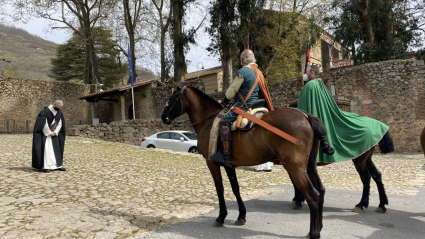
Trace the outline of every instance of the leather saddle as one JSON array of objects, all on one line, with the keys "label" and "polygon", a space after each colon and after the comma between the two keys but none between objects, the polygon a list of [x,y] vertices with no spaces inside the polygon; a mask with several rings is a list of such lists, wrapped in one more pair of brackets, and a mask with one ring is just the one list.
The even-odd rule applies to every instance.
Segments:
[{"label": "leather saddle", "polygon": [[[267,108],[266,107],[266,101],[263,99],[261,99],[252,104],[248,112],[249,113],[254,116],[258,118],[261,118],[264,114],[269,112]],[[242,130],[247,131],[251,129],[255,126],[255,123],[245,118],[243,118],[240,125],[240,129],[236,127],[237,121],[236,121],[232,124],[231,129],[233,131],[238,130]]]}]

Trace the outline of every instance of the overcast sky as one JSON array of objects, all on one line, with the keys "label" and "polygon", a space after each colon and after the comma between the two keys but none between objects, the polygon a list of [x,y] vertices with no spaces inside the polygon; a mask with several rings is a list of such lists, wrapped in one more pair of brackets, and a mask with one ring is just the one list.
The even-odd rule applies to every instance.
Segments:
[{"label": "overcast sky", "polygon": [[[196,71],[202,67],[202,65],[206,69],[222,65],[219,61],[218,56],[212,57],[208,56],[208,52],[206,49],[210,42],[210,37],[206,32],[205,34],[204,28],[210,23],[207,21],[205,21],[203,27],[198,31],[198,35],[196,39],[198,45],[192,45],[189,51],[186,56],[186,59],[190,61],[188,65],[188,73]],[[34,18],[34,19],[25,24],[21,22],[13,22],[10,20],[6,22],[6,23],[15,27],[21,28],[25,30],[34,35],[36,35],[46,40],[48,40],[58,44],[63,44],[69,39],[70,35],[64,30],[55,30],[51,31],[47,29],[48,27],[48,20],[40,18]],[[140,59],[139,62],[144,62],[142,61],[146,59]],[[160,72],[160,69],[156,69],[157,72]]]}]

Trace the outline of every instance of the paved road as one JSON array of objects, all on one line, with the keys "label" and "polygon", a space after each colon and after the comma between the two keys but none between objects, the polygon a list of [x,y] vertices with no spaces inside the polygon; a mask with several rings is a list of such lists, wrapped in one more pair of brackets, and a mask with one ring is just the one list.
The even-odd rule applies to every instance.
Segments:
[{"label": "paved road", "polygon": [[[281,166],[275,165],[272,172],[255,172],[251,167],[241,167],[237,169],[242,196],[248,207],[248,223],[243,227],[232,226],[236,211],[231,211],[225,228],[210,228],[218,212],[213,212],[218,206],[216,193],[211,176],[205,164],[205,160],[198,155],[143,148],[135,146],[77,137],[67,137],[64,156],[65,172],[56,171],[46,174],[31,168],[32,135],[0,135],[0,239],[51,239],[85,238],[92,239],[118,239],[141,238],[149,235],[173,238],[179,235],[198,238],[214,235],[221,238],[278,237],[305,237],[309,220],[306,208],[300,212],[295,212],[287,205],[293,193],[276,194],[288,189],[291,183],[287,174]],[[423,213],[415,214],[413,203],[423,203],[422,192],[425,182],[424,157],[422,153],[410,154],[394,154],[374,156],[374,162],[382,173],[384,183],[390,199],[389,214],[380,215],[373,212],[374,207],[361,216],[348,212],[360,199],[361,182],[351,162],[340,163],[318,168],[321,179],[328,190],[325,219],[324,238],[341,238],[342,232],[349,233],[353,231],[360,237],[379,235],[383,232],[394,231],[413,234],[415,225],[421,224],[417,230],[425,228],[422,219]],[[234,197],[228,179],[224,179],[226,201],[230,209],[235,210]],[[371,206],[377,206],[376,186],[372,184]],[[183,223],[176,226],[155,232],[159,229],[175,223]],[[171,237],[165,234],[170,228],[177,233]],[[405,205],[404,198],[409,199],[409,205]],[[344,221],[342,229],[335,230]],[[337,189],[353,191],[333,191]]]},{"label": "paved road", "polygon": [[[387,239],[392,238],[415,239],[424,238],[425,232],[425,190],[421,189],[417,195],[411,196],[403,196],[389,195],[389,201],[388,212],[384,214],[373,212],[378,204],[378,196],[375,192],[371,194],[371,206],[361,214],[351,212],[351,207],[358,203],[359,191],[328,189],[326,193],[324,212],[324,228],[321,233],[322,238],[342,239],[347,238],[356,238]],[[237,217],[237,206],[235,202],[228,203],[229,214],[225,222],[225,227],[215,228],[211,226],[218,213],[218,209],[207,215],[190,222],[165,227],[150,235],[146,239],[160,239],[171,238],[176,239],[199,238],[211,239],[222,238],[260,238],[264,239],[273,238],[306,238],[309,226],[308,206],[304,205],[301,211],[293,211],[289,205],[294,191],[289,187],[281,187],[288,192],[275,194],[246,202],[247,212],[247,224],[243,226],[236,226],[232,224]]]}]

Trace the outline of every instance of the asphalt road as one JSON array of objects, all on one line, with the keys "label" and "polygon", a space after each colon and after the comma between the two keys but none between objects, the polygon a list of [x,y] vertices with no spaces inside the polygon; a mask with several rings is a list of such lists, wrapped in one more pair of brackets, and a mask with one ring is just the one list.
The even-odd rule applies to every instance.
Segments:
[{"label": "asphalt road", "polygon": [[[324,213],[324,227],[321,233],[321,238],[357,238],[386,239],[393,238],[414,239],[425,238],[425,188],[420,188],[418,194],[411,196],[388,195],[389,200],[388,211],[384,214],[373,212],[379,203],[377,193],[371,193],[370,206],[361,215],[350,211],[360,200],[362,192],[336,189],[327,189],[325,198]],[[205,216],[198,218],[193,221],[177,224],[162,228],[155,233],[144,238],[157,239],[209,238],[213,239],[220,238],[306,238],[309,228],[309,214],[308,207],[305,203],[302,210],[294,211],[289,204],[293,196],[293,191],[291,187],[279,187],[287,192],[267,196],[262,198],[246,201],[247,215],[247,223],[243,226],[237,226],[233,224],[238,214],[236,202],[228,202],[227,205],[229,214],[226,219],[224,228],[213,228],[212,224],[218,215],[218,209]]]}]

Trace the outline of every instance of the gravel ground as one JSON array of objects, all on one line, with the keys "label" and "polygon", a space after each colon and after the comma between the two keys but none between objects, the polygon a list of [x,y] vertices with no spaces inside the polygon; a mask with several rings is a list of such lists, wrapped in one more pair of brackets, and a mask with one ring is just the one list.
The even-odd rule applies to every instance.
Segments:
[{"label": "gravel ground", "polygon": [[[135,146],[76,137],[67,137],[65,146],[64,165],[66,172],[55,171],[45,174],[31,168],[31,155],[32,135],[9,135],[1,134],[0,139],[0,233],[0,238],[138,238],[154,233],[160,227],[189,220],[208,213],[218,207],[218,203],[213,182],[202,156],[156,149],[146,149]],[[425,160],[422,153],[412,154],[393,154],[374,156],[374,162],[383,175],[383,180],[388,194],[407,195],[415,195],[425,182],[423,166]],[[275,165],[272,172],[255,172],[249,167],[242,167],[237,169],[243,199],[247,200],[282,191],[269,186],[279,185],[284,186],[292,185],[286,172],[281,166]],[[352,162],[344,162],[317,168],[325,187],[361,191],[362,185]],[[224,180],[226,200],[234,200],[228,180]],[[371,183],[371,192],[377,192],[375,184]],[[359,201],[362,193],[358,192]]]}]

